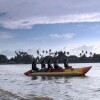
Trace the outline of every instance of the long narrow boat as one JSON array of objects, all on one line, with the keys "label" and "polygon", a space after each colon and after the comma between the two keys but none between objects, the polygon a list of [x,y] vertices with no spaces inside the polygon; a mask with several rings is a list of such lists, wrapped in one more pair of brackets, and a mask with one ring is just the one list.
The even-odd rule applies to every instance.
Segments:
[{"label": "long narrow boat", "polygon": [[24,73],[25,75],[30,76],[83,76],[90,70],[92,66],[88,66],[88,67],[74,68],[73,70],[71,69],[66,69],[62,72],[32,72],[32,70],[30,70]]}]

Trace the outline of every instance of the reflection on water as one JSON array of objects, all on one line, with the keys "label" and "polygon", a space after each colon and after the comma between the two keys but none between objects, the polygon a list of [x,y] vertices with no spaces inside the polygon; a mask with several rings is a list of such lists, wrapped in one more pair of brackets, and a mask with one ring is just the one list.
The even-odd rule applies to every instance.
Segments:
[{"label": "reflection on water", "polygon": [[[100,96],[100,64],[95,64],[91,63],[85,64],[81,63],[83,64],[72,64],[72,66],[77,67],[77,66],[81,67],[84,66],[88,66],[92,65],[93,66],[91,70],[85,75],[87,76],[79,77],[71,77],[63,76],[59,77],[47,76],[41,76],[29,77],[24,75],[23,73],[31,68],[31,65],[0,65],[0,89],[4,90],[9,92],[2,92],[6,95],[10,92],[11,94],[15,94],[13,95],[10,95],[9,93],[8,97],[14,97],[14,95],[16,95],[16,100],[20,100],[19,97],[24,99],[31,100],[99,100]],[[3,99],[5,98],[3,97],[2,97]],[[2,100],[1,97],[0,100]],[[1,96],[1,92],[0,94]]]},{"label": "reflection on water", "polygon": [[31,78],[32,80],[36,80],[41,79],[41,81],[45,81],[48,80],[46,81],[51,80],[55,80],[62,79],[66,80],[77,77],[82,79],[83,78],[87,78],[89,76],[84,75],[86,76],[73,76],[75,77],[71,76],[32,76]]}]

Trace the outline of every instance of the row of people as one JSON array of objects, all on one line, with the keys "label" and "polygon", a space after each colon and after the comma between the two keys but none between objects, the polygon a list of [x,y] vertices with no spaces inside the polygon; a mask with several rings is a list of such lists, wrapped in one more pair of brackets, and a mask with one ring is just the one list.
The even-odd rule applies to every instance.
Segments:
[{"label": "row of people", "polygon": [[[57,61],[54,62],[54,68],[52,65],[50,60],[48,60],[47,65],[48,67],[46,69],[46,65],[44,59],[41,63],[41,69],[37,68],[36,63],[35,59],[34,61],[33,59],[32,66],[32,71],[35,72],[41,72],[54,71],[54,70],[57,71],[64,71],[64,69],[58,65]],[[68,59],[65,59],[64,64],[65,69],[67,69],[71,68],[72,70],[72,67],[68,65]]]}]

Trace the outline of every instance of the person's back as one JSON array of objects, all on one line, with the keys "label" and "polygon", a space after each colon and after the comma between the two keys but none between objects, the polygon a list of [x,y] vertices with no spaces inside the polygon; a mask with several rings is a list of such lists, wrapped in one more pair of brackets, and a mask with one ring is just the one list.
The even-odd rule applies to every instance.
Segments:
[{"label": "person's back", "polygon": [[54,64],[54,68],[57,69],[59,67],[57,61],[55,61]]},{"label": "person's back", "polygon": [[58,72],[63,72],[65,70],[63,68],[58,65],[57,60],[56,62],[55,60],[54,65],[55,70],[53,71]]},{"label": "person's back", "polygon": [[49,59],[47,65],[48,63],[48,69],[50,69],[54,67],[51,65],[51,61]]},{"label": "person's back", "polygon": [[68,59],[65,59],[64,62],[64,66],[66,70],[69,66],[68,63]]},{"label": "person's back", "polygon": [[71,65],[70,67],[68,64],[68,59],[65,59],[64,64],[65,69],[69,69],[69,68],[73,69]]},{"label": "person's back", "polygon": [[41,69],[44,68],[46,68],[44,60],[41,62]]},{"label": "person's back", "polygon": [[38,72],[39,70],[36,65],[36,61],[34,60],[33,60],[32,65],[32,69],[33,73],[34,71]]},{"label": "person's back", "polygon": [[47,63],[48,66],[47,71],[49,72],[53,72],[54,70],[53,66],[51,65],[51,61],[49,59]]},{"label": "person's back", "polygon": [[44,60],[41,62],[41,72],[43,72],[47,71],[46,66]]}]

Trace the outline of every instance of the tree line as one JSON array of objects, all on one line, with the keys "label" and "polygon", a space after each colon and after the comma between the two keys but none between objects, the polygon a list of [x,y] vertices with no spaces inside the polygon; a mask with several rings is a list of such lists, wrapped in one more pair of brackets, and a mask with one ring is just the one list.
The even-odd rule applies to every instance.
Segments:
[{"label": "tree line", "polygon": [[[49,61],[50,59],[52,63],[56,60],[58,60],[58,63],[63,63],[65,59],[69,59],[69,62],[72,63],[89,63],[100,62],[100,54],[98,54],[90,52],[88,53],[86,50],[85,53],[82,49],[82,51],[79,55],[79,57],[75,55],[70,55],[70,52],[62,51],[58,51],[52,52],[52,50],[50,49],[48,50],[42,50],[41,53],[38,49],[37,52],[37,57],[34,57],[34,56],[27,53],[28,52],[15,51],[15,55],[16,53],[15,57],[13,57],[9,59],[8,59],[6,55],[0,54],[0,64],[28,64],[32,63],[32,62],[34,58],[37,62],[38,63],[42,63],[40,62],[44,59],[47,64],[48,59]],[[86,55],[88,54],[89,56]]]}]

